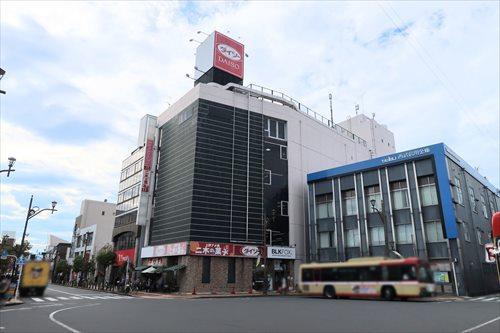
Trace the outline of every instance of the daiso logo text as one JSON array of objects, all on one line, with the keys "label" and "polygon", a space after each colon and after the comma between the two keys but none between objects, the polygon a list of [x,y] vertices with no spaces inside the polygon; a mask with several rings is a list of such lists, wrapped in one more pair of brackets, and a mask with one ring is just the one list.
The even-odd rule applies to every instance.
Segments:
[{"label": "daiso logo text", "polygon": [[225,57],[232,61],[239,61],[241,60],[241,56],[238,51],[237,51],[232,47],[228,45],[224,44],[220,43],[222,44],[218,44],[217,47],[218,51]]}]

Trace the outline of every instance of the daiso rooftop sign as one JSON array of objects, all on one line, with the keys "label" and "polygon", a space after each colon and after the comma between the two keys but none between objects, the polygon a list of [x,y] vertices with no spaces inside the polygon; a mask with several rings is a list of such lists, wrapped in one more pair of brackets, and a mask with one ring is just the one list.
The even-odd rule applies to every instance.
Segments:
[{"label": "daiso rooftop sign", "polygon": [[214,47],[213,66],[220,69],[225,71],[242,79],[244,75],[244,45],[216,31],[215,30],[214,43]]}]

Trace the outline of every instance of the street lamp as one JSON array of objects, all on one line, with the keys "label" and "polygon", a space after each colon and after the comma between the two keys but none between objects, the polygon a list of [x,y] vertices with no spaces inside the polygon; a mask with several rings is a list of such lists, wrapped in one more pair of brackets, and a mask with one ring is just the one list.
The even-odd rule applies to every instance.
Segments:
[{"label": "street lamp", "polygon": [[[52,208],[49,208],[41,209],[37,206],[32,206],[33,200],[33,195],[31,195],[29,206],[26,219],[24,228],[21,242],[19,250],[17,254],[18,257],[22,257],[21,256],[23,252],[23,249],[26,233],[28,222],[29,220],[44,211],[51,211],[51,215],[52,214],[56,211],[55,207],[57,203],[56,201],[52,201],[51,206],[52,204]],[[15,294],[16,300],[18,297],[18,292],[20,284],[20,278],[22,274],[22,268],[20,274],[18,274],[17,279],[17,285]]]},{"label": "street lamp", "polygon": [[[378,214],[381,219],[384,226],[384,240],[385,248],[384,255],[385,257],[389,257],[389,255],[393,249],[392,248],[392,241],[390,246],[389,243],[388,233],[387,226],[387,222],[384,215],[377,207],[375,207],[376,203],[376,199],[371,199],[370,202],[373,211],[378,213]],[[383,200],[381,200],[381,204],[382,210],[384,209]]]},{"label": "street lamp", "polygon": [[12,169],[16,161],[16,158],[13,157],[9,157],[8,160],[9,160],[8,169],[0,170],[0,174],[2,172],[7,172],[7,177],[9,177],[10,173],[15,171],[15,169]]}]

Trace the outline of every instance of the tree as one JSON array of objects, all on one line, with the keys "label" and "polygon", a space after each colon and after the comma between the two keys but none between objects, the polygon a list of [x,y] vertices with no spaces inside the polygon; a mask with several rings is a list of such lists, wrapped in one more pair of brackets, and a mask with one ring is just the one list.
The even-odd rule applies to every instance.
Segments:
[{"label": "tree", "polygon": [[115,258],[116,256],[111,245],[107,244],[99,250],[97,254],[96,259],[98,266],[98,271],[101,272],[105,271],[107,267],[111,265],[115,262]]},{"label": "tree", "polygon": [[[6,251],[8,255],[12,255],[17,257],[20,250],[20,244],[15,244],[13,247],[8,240],[10,238],[6,235],[2,238],[2,242],[0,244],[0,254]],[[5,260],[0,260],[0,273],[5,274],[12,266],[15,258],[11,257],[7,257],[9,258]],[[24,241],[22,255],[26,257],[29,255],[29,251],[32,247],[27,240]]]},{"label": "tree", "polygon": [[68,264],[66,260],[63,259],[59,261],[56,266],[56,275],[59,276],[60,274],[60,277],[55,278],[57,282],[65,281],[71,270],[71,266]]},{"label": "tree", "polygon": [[73,261],[73,271],[77,273],[83,271],[84,267],[84,260],[83,256],[79,255],[80,256],[75,256],[74,260]]},{"label": "tree", "polygon": [[95,273],[96,265],[96,261],[94,257],[93,257],[87,262],[86,267],[87,265],[86,270],[87,272],[92,275]]}]

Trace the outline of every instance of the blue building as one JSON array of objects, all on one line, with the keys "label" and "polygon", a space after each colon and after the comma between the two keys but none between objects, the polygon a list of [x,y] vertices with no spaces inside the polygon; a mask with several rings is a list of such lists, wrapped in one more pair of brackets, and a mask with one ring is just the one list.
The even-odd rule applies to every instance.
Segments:
[{"label": "blue building", "polygon": [[390,255],[415,256],[428,260],[435,271],[435,276],[442,285],[441,291],[454,293],[458,295],[480,295],[500,290],[495,264],[489,262],[483,246],[491,241],[491,217],[500,207],[499,191],[473,168],[443,143],[432,145],[309,174],[307,179],[309,195],[309,221],[306,235],[309,261],[344,261],[353,257]]}]

